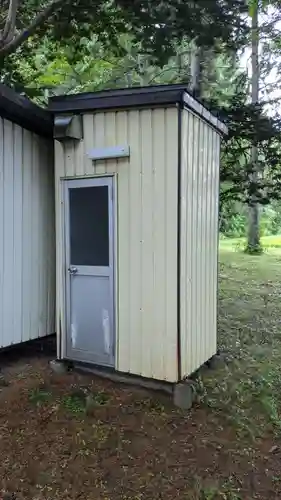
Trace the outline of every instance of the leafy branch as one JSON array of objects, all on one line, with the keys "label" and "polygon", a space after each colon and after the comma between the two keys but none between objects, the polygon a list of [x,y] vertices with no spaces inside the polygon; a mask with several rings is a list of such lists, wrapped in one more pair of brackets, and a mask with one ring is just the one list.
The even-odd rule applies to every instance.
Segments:
[{"label": "leafy branch", "polygon": [[9,4],[8,11],[4,28],[1,33],[0,38],[0,57],[6,56],[13,52],[25,41],[35,33],[38,27],[43,25],[65,2],[65,0],[54,0],[38,13],[28,26],[24,28],[19,32],[16,29],[16,22],[19,6],[19,0],[9,0]]}]

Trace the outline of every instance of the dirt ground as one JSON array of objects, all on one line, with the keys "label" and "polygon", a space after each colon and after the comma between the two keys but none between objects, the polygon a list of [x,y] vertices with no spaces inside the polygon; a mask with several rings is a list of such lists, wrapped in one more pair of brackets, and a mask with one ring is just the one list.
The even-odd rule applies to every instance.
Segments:
[{"label": "dirt ground", "polygon": [[[102,500],[203,499],[281,499],[280,465],[281,449],[270,437],[245,448],[231,428],[223,425],[217,413],[207,408],[197,406],[190,412],[184,413],[174,409],[166,396],[153,397],[145,391],[120,385],[74,372],[61,376],[51,373],[47,356],[11,363],[2,370],[8,385],[1,388],[0,399],[0,479],[3,492],[14,493],[16,499],[73,499]],[[85,412],[83,393],[92,395],[92,403]]]},{"label": "dirt ground", "polygon": [[50,371],[48,360],[55,356],[52,344],[30,351],[23,346],[12,352],[0,354],[0,362],[7,385],[0,380],[0,497],[8,493],[7,500],[177,500],[224,500],[281,499],[281,391],[280,278],[281,252],[267,252],[262,256],[249,256],[230,247],[221,252],[219,300],[219,347],[230,354],[229,364],[215,370],[200,369],[198,402],[191,411],[181,412],[175,409],[167,397],[73,372],[60,377]]}]

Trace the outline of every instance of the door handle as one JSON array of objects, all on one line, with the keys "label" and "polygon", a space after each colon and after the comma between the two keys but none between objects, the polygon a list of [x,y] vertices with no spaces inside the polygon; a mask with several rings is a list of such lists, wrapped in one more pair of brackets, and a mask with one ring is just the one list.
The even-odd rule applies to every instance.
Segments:
[{"label": "door handle", "polygon": [[70,266],[68,269],[69,274],[73,275],[77,273],[78,271],[79,270],[75,267]]}]

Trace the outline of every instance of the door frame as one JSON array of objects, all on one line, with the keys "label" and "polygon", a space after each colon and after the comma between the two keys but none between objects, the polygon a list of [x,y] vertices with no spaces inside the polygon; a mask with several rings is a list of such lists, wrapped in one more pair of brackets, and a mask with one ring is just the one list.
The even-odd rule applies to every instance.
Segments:
[{"label": "door frame", "polygon": [[61,183],[61,197],[62,201],[61,210],[61,241],[62,247],[61,251],[62,261],[62,292],[60,301],[63,308],[63,329],[61,337],[61,358],[76,361],[68,352],[68,337],[70,334],[71,325],[70,296],[70,282],[71,276],[68,272],[68,269],[70,260],[69,205],[68,189],[72,186],[77,188],[101,186],[108,185],[109,196],[108,200],[109,206],[109,225],[110,243],[109,247],[110,289],[110,300],[113,335],[113,352],[112,354],[113,362],[110,366],[116,367],[118,350],[117,339],[117,333],[116,292],[116,278],[117,274],[116,270],[117,260],[116,233],[117,208],[116,199],[116,194],[117,190],[115,174],[100,175],[83,177],[65,177],[60,179]]}]

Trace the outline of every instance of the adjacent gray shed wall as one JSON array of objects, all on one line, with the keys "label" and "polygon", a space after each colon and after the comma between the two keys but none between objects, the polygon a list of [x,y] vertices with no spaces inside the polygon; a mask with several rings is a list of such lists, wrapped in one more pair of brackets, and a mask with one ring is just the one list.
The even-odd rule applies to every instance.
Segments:
[{"label": "adjacent gray shed wall", "polygon": [[0,348],[50,334],[55,332],[55,239],[54,216],[53,150],[53,141],[39,136],[6,119],[0,118]]},{"label": "adjacent gray shed wall", "polygon": [[199,117],[184,109],[182,113],[182,120],[181,183],[181,204],[180,239],[181,243],[180,254],[180,327],[181,349],[181,377],[188,376],[216,353],[217,345],[217,284],[218,262],[218,229],[219,195],[220,137],[217,131]]}]

